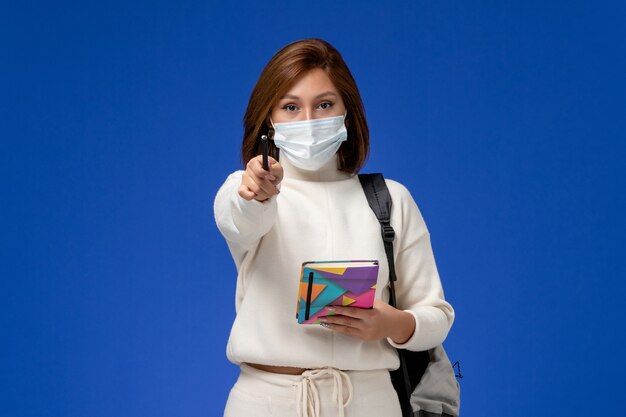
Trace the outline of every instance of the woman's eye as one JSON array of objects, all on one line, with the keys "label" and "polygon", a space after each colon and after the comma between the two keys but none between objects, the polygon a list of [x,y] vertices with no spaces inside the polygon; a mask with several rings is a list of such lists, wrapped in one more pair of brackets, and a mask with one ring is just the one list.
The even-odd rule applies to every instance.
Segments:
[{"label": "woman's eye", "polygon": [[322,102],[324,103],[320,103],[319,107],[322,109],[330,109],[328,108],[332,107],[333,103],[329,102]]},{"label": "woman's eye", "polygon": [[291,112],[296,111],[298,107],[292,104],[288,104],[283,107],[283,109],[288,111]]}]

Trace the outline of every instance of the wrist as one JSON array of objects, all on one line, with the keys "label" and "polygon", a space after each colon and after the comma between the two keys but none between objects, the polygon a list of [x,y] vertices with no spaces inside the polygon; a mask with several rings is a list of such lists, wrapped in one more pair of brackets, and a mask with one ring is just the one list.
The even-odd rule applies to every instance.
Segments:
[{"label": "wrist", "polygon": [[396,310],[397,315],[394,315],[393,324],[390,328],[390,334],[387,336],[395,343],[400,344],[404,344],[412,337],[415,330],[416,325],[414,316],[412,314],[402,310]]}]

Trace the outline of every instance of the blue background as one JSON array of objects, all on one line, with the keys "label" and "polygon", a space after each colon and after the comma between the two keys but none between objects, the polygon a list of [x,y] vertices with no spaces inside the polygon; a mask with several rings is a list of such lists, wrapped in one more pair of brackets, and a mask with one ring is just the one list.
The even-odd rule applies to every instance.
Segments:
[{"label": "blue background", "polygon": [[235,267],[213,220],[213,197],[227,175],[240,167],[241,121],[250,93],[265,63],[284,44],[306,37],[323,37],[341,50],[361,89],[371,130],[372,152],[364,172],[381,171],[409,187],[427,222],[446,297],[456,309],[456,320],[445,346],[452,361],[461,361],[462,416],[596,415],[619,414],[622,393],[623,313],[625,178],[623,164],[626,134],[626,6],[624,2],[503,1],[279,2],[20,2],[4,7],[0,20],[0,115],[0,277],[0,416],[220,416],[238,370],[224,355],[234,311]]}]

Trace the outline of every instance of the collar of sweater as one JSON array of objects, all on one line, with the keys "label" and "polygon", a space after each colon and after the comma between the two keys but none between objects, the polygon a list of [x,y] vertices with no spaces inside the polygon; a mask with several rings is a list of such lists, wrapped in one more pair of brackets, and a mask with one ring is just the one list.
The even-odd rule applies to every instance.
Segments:
[{"label": "collar of sweater", "polygon": [[320,182],[323,181],[334,181],[345,180],[353,177],[355,175],[338,170],[338,155],[336,154],[323,166],[318,170],[314,171],[304,170],[293,165],[286,156],[282,156],[282,152],[279,148],[279,160],[284,172],[284,179],[294,179],[299,180]]}]

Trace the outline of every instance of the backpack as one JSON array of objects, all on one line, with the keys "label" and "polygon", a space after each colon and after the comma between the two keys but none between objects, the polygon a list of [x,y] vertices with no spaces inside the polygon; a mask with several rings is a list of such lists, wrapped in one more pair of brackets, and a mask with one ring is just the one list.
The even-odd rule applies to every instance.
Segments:
[{"label": "backpack", "polygon": [[[400,361],[400,367],[396,370],[390,371],[392,383],[398,395],[404,417],[458,417],[460,402],[460,387],[453,368],[442,345],[429,350],[418,352],[401,349],[397,349]],[[390,224],[390,219],[392,203],[390,194],[382,174],[359,174],[358,176],[369,204],[381,225],[381,231],[389,267],[390,305],[397,308],[395,289],[396,276],[393,255],[393,241],[396,235]]]}]

